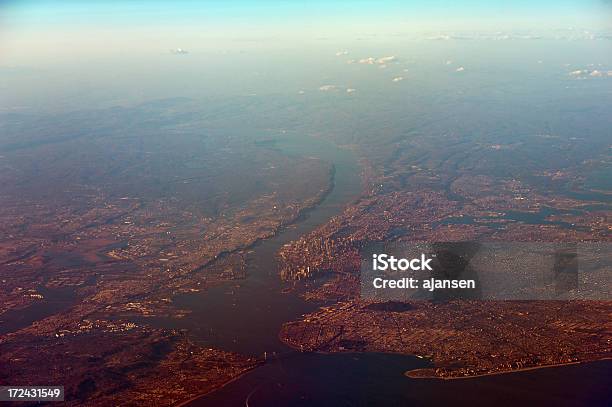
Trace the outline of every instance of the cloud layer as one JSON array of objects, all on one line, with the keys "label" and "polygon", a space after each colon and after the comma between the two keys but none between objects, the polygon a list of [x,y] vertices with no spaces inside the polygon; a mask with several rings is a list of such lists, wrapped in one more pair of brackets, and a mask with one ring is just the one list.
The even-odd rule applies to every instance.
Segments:
[{"label": "cloud layer", "polygon": [[612,77],[612,70],[602,70],[592,69],[594,70],[586,69],[582,69],[580,70],[576,70],[569,73],[569,76],[573,77],[577,79],[598,78],[603,78]]}]

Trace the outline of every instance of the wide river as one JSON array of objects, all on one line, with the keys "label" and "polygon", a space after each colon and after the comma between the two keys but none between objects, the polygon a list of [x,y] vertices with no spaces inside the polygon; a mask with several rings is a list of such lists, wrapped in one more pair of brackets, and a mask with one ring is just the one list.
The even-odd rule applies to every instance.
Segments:
[{"label": "wide river", "polygon": [[429,365],[427,361],[406,355],[340,353],[336,354],[302,353],[291,350],[277,339],[281,325],[317,308],[318,304],[306,302],[294,293],[284,293],[275,262],[275,254],[281,246],[314,229],[342,211],[345,205],[358,198],[361,188],[358,165],[351,152],[318,139],[292,137],[265,145],[291,155],[312,156],[333,163],[335,167],[334,188],[320,204],[272,238],[259,242],[248,255],[247,277],[243,280],[228,282],[200,293],[182,294],[175,298],[176,305],[192,311],[186,318],[159,320],[155,322],[165,327],[188,329],[196,340],[207,346],[259,357],[267,355],[267,362],[221,388],[190,403],[194,406],[343,406],[483,405],[596,406],[609,405],[610,384],[612,380],[612,362],[608,361],[579,365],[534,370],[501,375],[459,380],[412,379],[402,375],[405,371]]}]

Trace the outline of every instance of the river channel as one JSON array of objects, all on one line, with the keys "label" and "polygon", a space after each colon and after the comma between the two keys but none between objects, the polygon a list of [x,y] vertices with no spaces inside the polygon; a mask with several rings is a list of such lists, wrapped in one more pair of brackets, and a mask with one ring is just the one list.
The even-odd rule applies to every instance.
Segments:
[{"label": "river channel", "polygon": [[259,242],[247,256],[247,278],[216,286],[203,292],[178,295],[174,300],[176,306],[191,311],[184,319],[159,321],[163,327],[188,329],[193,338],[204,345],[260,358],[266,355],[265,363],[223,387],[191,402],[192,406],[337,406],[481,405],[523,405],[588,406],[606,405],[612,368],[610,361],[520,372],[501,375],[459,380],[413,379],[404,376],[404,371],[429,366],[427,361],[413,356],[370,353],[339,353],[335,354],[301,353],[290,349],[277,338],[282,323],[296,319],[322,305],[302,300],[295,292],[284,292],[275,261],[275,254],[283,245],[302,236],[341,212],[346,205],[359,197],[361,190],[358,164],[352,152],[318,139],[292,137],[265,144],[269,148],[274,148],[290,155],[311,156],[333,163],[335,168],[334,187],[321,203],[301,217],[296,223],[281,230],[275,237]]}]

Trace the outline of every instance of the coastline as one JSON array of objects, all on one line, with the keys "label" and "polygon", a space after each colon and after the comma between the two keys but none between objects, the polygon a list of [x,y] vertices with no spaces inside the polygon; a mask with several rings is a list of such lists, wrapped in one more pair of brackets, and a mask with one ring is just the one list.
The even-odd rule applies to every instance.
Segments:
[{"label": "coastline", "polygon": [[[252,249],[265,240],[275,237],[288,227],[300,222],[310,212],[318,207],[331,193],[334,189],[335,185],[335,178],[336,170],[335,166],[332,162],[329,176],[329,180],[325,189],[311,199],[308,203],[298,210],[296,216],[285,222],[281,222],[274,232],[267,236],[259,237],[254,240],[247,245],[230,251],[223,252],[208,262],[198,267],[194,271],[200,270],[213,263],[223,257],[242,250]],[[179,407],[186,406],[192,402],[220,389],[233,382],[241,378],[248,373],[266,363],[260,360],[251,367],[234,376],[228,380],[216,385],[201,393],[195,395],[186,400],[180,402],[175,406]],[[223,282],[218,283],[223,285]]]},{"label": "coastline", "polygon": [[517,369],[472,375],[468,376],[447,377],[443,377],[432,375],[416,375],[414,373],[432,369],[417,369],[405,371],[404,376],[414,379],[431,379],[447,381],[454,380],[466,380],[490,376],[496,376],[543,369],[570,366],[591,363],[608,360],[612,360],[612,357],[608,357],[599,359],[561,363],[527,367]]},{"label": "coastline", "polygon": [[[561,368],[571,366],[580,365],[599,362],[608,360],[612,360],[612,357],[594,360],[563,363],[529,367],[507,371],[481,374],[461,377],[446,377],[446,378],[434,376],[420,376],[412,377],[409,373],[427,369],[418,369],[407,371],[403,375],[411,379],[436,379],[436,381],[448,381],[464,379],[476,379],[489,376],[508,375],[528,371],[532,371],[550,368]],[[178,407],[186,406],[193,402],[210,394],[240,379],[255,369],[260,367],[266,363],[261,361],[250,368],[244,371],[240,374],[225,382],[215,386],[204,392],[203,392],[175,405]],[[332,354],[338,352],[313,352],[321,354]],[[366,354],[372,352],[353,352],[359,354]],[[404,355],[407,356],[415,356],[413,355]]]},{"label": "coastline", "polygon": [[294,216],[285,220],[281,220],[276,228],[267,234],[261,235],[256,237],[249,242],[232,249],[220,252],[214,257],[204,263],[193,269],[191,273],[200,272],[217,261],[225,257],[238,252],[252,249],[262,242],[275,237],[281,233],[287,228],[299,223],[308,213],[316,209],[332,192],[335,186],[335,175],[336,171],[335,166],[332,162],[331,166],[327,187],[305,202],[303,206],[299,208]]},{"label": "coastline", "polygon": [[[329,180],[325,189],[321,190],[320,193],[310,199],[292,218],[280,223],[274,232],[266,236],[261,236],[248,244],[235,250],[221,253],[215,258],[206,263],[199,266],[194,271],[200,270],[216,261],[220,258],[229,255],[235,251],[254,249],[265,242],[278,236],[293,226],[305,220],[311,212],[316,211],[332,194],[336,189],[338,181],[337,176],[337,164],[333,161],[328,161],[330,164]],[[243,371],[239,374],[227,380],[189,398],[179,402],[174,405],[181,406],[186,406],[217,391],[234,382],[256,369],[266,364],[264,360],[259,360],[251,367]],[[361,191],[355,195],[361,196]],[[331,217],[324,220],[327,222]],[[223,282],[218,283],[223,285]]]},{"label": "coastline", "polygon": [[220,389],[233,382],[241,378],[253,370],[261,366],[265,362],[259,361],[249,368],[244,370],[244,371],[228,380],[212,387],[206,391],[193,396],[186,400],[182,401],[175,405],[177,407],[182,407],[187,405],[194,401],[195,401],[215,391]]},{"label": "coastline", "polygon": [[[430,374],[419,375],[419,372],[434,371],[437,367],[413,369],[405,371],[403,375],[411,379],[432,379],[442,381],[475,379],[490,376],[504,375],[528,371],[540,370],[541,369],[562,367],[579,365],[604,361],[612,360],[612,356],[590,360],[583,360],[571,362],[549,364],[545,365],[524,367],[517,369],[476,374],[467,376],[454,376],[442,377]],[[295,351],[304,353],[311,352],[321,354],[331,354],[346,353],[346,352],[328,351],[320,351],[309,349],[303,350],[294,344],[285,340],[282,336],[282,330],[278,335],[279,340]],[[395,352],[382,352],[387,354],[409,356],[419,357],[418,355]],[[349,353],[363,354],[372,353],[379,353],[377,352],[362,351],[360,352],[348,352]]]}]

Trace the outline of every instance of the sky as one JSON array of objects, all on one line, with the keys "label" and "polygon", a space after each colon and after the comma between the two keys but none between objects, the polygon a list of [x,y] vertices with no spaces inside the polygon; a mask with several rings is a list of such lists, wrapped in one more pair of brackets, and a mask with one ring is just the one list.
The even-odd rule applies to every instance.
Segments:
[{"label": "sky", "polygon": [[[393,0],[284,0],[167,1],[155,0],[0,0],[0,109],[28,106],[58,106],[61,100],[76,106],[84,102],[115,103],[156,97],[209,92],[245,94],[288,91],[294,94],[302,88],[317,88],[341,81],[350,72],[357,76],[365,75],[358,84],[344,83],[344,89],[363,89],[384,71],[396,85],[409,83],[408,78],[419,72],[425,82],[448,61],[454,63],[452,71],[465,72],[466,76],[478,69],[492,73],[500,67],[517,71],[532,69],[531,63],[553,64],[542,73],[566,78],[569,69],[582,70],[589,64],[609,70],[607,55],[612,55],[612,1],[594,0],[466,0],[397,1]],[[397,56],[396,61],[390,64],[359,62],[390,56]]]},{"label": "sky", "polygon": [[147,48],[146,39],[155,39],[159,36],[179,36],[184,33],[230,38],[242,36],[277,36],[306,39],[324,36],[340,38],[374,32],[381,35],[390,34],[441,31],[461,31],[534,30],[541,31],[574,28],[593,31],[612,30],[612,0],[464,0],[411,0],[308,0],[223,0],[194,1],[182,0],[169,1],[153,0],[0,0],[0,47],[4,46],[5,50],[23,45],[34,49],[45,47],[46,39],[63,41],[67,36],[76,45],[76,35],[85,43],[93,37],[102,35],[110,41],[135,42],[140,41],[139,48]]},{"label": "sky", "polygon": [[398,21],[409,21],[419,26],[444,20],[444,24],[461,26],[467,22],[473,26],[488,27],[501,21],[515,26],[533,24],[536,20],[539,26],[553,27],[569,23],[589,23],[605,25],[609,17],[610,1],[602,0],[466,0],[462,1],[444,0],[311,0],[307,1],[299,0],[223,0],[194,1],[128,0],[2,0],[0,8],[6,22],[11,25],[36,23],[40,26],[53,25],[70,25],[79,26],[93,24],[110,26],[119,25],[197,24],[203,21],[216,25],[240,22],[255,24],[281,24],[285,22],[302,23],[324,20],[340,26],[354,22],[371,22],[375,19]]}]

